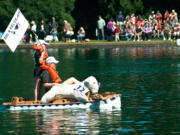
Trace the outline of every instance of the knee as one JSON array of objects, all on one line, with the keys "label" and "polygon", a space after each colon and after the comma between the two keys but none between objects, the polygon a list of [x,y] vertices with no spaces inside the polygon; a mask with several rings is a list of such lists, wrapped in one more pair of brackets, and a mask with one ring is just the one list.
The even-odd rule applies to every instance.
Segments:
[{"label": "knee", "polygon": [[71,77],[67,80],[77,80],[73,77]]},{"label": "knee", "polygon": [[73,77],[68,78],[65,82],[65,83],[72,84],[77,80]]}]

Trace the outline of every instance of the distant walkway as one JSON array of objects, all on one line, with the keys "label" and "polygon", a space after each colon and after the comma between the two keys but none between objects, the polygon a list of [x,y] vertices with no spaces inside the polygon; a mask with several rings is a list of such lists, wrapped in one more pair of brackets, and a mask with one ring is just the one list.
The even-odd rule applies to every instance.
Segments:
[{"label": "distant walkway", "polygon": [[[60,42],[56,43],[50,43],[51,45],[47,47],[50,48],[106,48],[123,47],[152,47],[169,46],[176,46],[176,42],[174,41],[142,41],[138,42],[128,41],[114,42],[110,42],[104,41],[106,42],[91,42],[75,43],[64,43]],[[17,49],[32,49],[32,44],[28,44],[22,43],[24,44],[20,44]],[[6,44],[2,43],[0,45],[0,49],[8,49],[8,46]]]}]

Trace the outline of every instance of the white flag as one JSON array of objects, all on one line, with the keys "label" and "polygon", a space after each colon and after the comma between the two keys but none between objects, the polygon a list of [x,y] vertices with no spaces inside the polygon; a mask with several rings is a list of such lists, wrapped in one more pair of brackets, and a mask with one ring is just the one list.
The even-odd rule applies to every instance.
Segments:
[{"label": "white flag", "polygon": [[4,34],[3,35],[2,39],[3,37],[3,39],[9,47],[10,48],[13,53],[17,47],[19,44],[19,43],[23,37],[25,32],[26,32],[27,29],[29,24],[28,22],[19,9],[17,9],[17,10],[8,26]]},{"label": "white flag", "polygon": [[177,45],[180,46],[180,39],[177,39]]}]

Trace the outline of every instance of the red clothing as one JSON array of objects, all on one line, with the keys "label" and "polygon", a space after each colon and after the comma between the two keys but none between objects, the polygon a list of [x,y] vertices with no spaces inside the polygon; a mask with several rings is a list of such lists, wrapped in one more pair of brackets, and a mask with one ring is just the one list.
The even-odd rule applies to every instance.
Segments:
[{"label": "red clothing", "polygon": [[162,30],[162,26],[159,22],[157,25],[158,30],[162,31],[160,30]]},{"label": "red clothing", "polygon": [[162,14],[158,13],[160,14],[156,15],[156,18],[158,22],[162,22]]},{"label": "red clothing", "polygon": [[116,26],[115,31],[116,34],[119,33],[119,28],[117,27]]},{"label": "red clothing", "polygon": [[48,52],[45,50],[43,48],[41,45],[37,46],[38,45],[34,45],[31,47],[35,50],[39,51],[41,55],[42,51],[46,51],[45,52],[43,58],[43,60],[41,64],[45,64],[45,61],[48,56]]},{"label": "red clothing", "polygon": [[139,20],[136,22],[136,27],[137,25],[142,23],[143,22]]},{"label": "red clothing", "polygon": [[167,19],[167,17],[168,19],[170,15],[168,14],[170,13],[165,13],[164,17],[166,21]]}]

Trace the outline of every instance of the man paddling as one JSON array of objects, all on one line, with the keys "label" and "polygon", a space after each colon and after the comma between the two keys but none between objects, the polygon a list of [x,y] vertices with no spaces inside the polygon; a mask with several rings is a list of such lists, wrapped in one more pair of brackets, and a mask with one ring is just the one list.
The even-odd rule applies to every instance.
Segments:
[{"label": "man paddling", "polygon": [[43,103],[47,103],[55,99],[57,95],[61,97],[68,96],[68,97],[72,97],[80,101],[84,102],[88,102],[89,100],[90,94],[93,95],[97,94],[99,89],[99,84],[95,77],[91,76],[81,82],[76,79],[73,77],[72,77],[68,79],[63,82],[62,81],[58,74],[56,70],[56,64],[60,62],[53,57],[51,56],[46,59],[46,65],[42,65],[41,68],[44,69],[44,70],[41,75],[41,80],[45,89],[46,92],[44,96],[42,97],[41,102]]},{"label": "man paddling", "polygon": [[49,91],[53,86],[61,86],[65,84],[71,85],[74,84],[79,83],[79,81],[73,77],[72,77],[68,79],[63,82],[62,83],[62,79],[59,76],[57,71],[56,70],[56,65],[60,62],[57,60],[52,56],[51,56],[46,59],[46,63],[45,65],[41,65],[41,68],[44,69],[41,75],[41,80],[45,89],[45,92]]},{"label": "man paddling", "polygon": [[53,101],[57,99],[64,98],[71,98],[75,99],[80,102],[91,102],[98,99],[103,99],[97,95],[99,90],[99,84],[95,77],[94,76],[90,76],[83,81],[78,83],[69,85],[70,84],[65,84],[60,86],[56,85],[51,88],[48,92],[44,94],[41,100],[42,103],[48,103]]},{"label": "man paddling", "polygon": [[43,40],[39,40],[31,47],[35,50],[34,57],[35,65],[34,72],[34,76],[36,80],[35,91],[34,89],[35,96],[35,100],[40,100],[40,96],[41,88],[40,75],[42,72],[42,68],[40,66],[46,63],[45,62],[45,61],[48,56],[48,53],[46,49],[46,46],[49,45],[48,43]]}]

